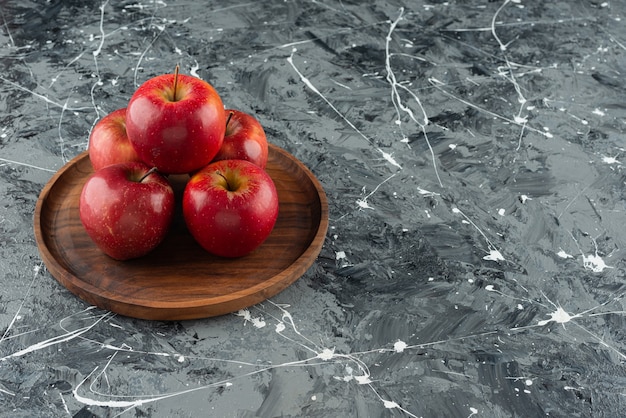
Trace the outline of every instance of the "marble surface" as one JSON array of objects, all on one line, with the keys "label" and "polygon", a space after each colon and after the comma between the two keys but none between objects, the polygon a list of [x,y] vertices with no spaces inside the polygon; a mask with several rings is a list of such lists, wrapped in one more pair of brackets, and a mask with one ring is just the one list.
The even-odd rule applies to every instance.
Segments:
[{"label": "marble surface", "polygon": [[[434,417],[509,416],[618,417],[626,408],[626,234],[625,157],[626,111],[626,4],[622,1],[534,1],[282,0],[255,2],[4,0],[0,10],[0,415],[16,417],[210,416],[221,417]],[[155,322],[124,317],[85,304],[56,281],[40,258],[33,232],[33,213],[40,191],[56,171],[87,147],[89,131],[107,113],[125,105],[136,87],[150,77],[173,70],[178,63],[183,71],[209,81],[220,93],[225,104],[257,115],[272,142],[294,154],[316,174],[329,199],[330,225],[324,246],[315,264],[295,284],[262,304],[217,318],[177,322]]]}]

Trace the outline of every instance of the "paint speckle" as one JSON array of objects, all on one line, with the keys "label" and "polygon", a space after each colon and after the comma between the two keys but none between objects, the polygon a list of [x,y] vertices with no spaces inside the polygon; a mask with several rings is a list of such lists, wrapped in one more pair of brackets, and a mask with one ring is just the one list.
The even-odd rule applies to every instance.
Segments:
[{"label": "paint speckle", "polygon": [[358,199],[356,202],[360,209],[373,209],[373,207],[369,205],[367,201],[364,199]]},{"label": "paint speckle", "polygon": [[396,402],[387,400],[383,400],[384,407],[388,409],[392,409],[397,408],[400,406]]},{"label": "paint speckle", "polygon": [[505,261],[505,259],[500,252],[496,249],[492,248],[489,253],[489,254],[483,257],[484,260],[493,261]]},{"label": "paint speckle", "polygon": [[248,309],[242,309],[244,310],[240,310],[234,315],[240,316],[244,318],[244,325],[249,322],[254,326],[257,328],[262,328],[266,326],[266,323],[262,318],[258,317],[253,317]]},{"label": "paint speckle", "polygon": [[359,384],[363,385],[364,384],[368,384],[372,383],[372,380],[371,380],[369,375],[361,375],[359,376],[354,376],[354,380]]},{"label": "paint speckle", "polygon": [[394,351],[398,353],[402,353],[407,347],[408,345],[404,342],[400,340],[399,340],[394,343]]},{"label": "paint speckle", "polygon": [[574,257],[563,250],[561,249],[557,254],[559,257],[565,259],[572,258]]},{"label": "paint speckle", "polygon": [[597,254],[592,255],[583,255],[583,264],[584,268],[590,270],[594,272],[599,273],[607,269],[614,268],[607,265],[601,257]]},{"label": "paint speckle", "polygon": [[419,194],[426,197],[433,197],[438,196],[441,194],[424,189],[419,187],[417,189]]},{"label": "paint speckle", "polygon": [[556,311],[550,313],[550,319],[538,321],[538,325],[543,326],[550,322],[554,322],[564,324],[577,317],[578,315],[573,316],[566,312],[562,307],[558,306]]},{"label": "paint speckle", "polygon": [[198,62],[196,60],[195,63],[190,69],[190,74],[195,77],[198,78],[200,78],[198,71],[200,68],[200,66]]},{"label": "paint speckle", "polygon": [[317,356],[317,358],[319,358],[323,360],[329,360],[331,359],[335,356],[334,349],[326,348],[324,348]]},{"label": "paint speckle", "polygon": [[603,162],[610,165],[615,164],[620,164],[616,157],[613,157],[603,156],[602,159]]}]

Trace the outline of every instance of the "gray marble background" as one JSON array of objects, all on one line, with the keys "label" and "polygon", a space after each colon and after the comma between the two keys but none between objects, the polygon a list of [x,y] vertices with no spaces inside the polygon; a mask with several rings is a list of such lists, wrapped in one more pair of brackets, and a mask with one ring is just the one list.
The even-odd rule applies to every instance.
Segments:
[{"label": "gray marble background", "polygon": [[[2,0],[0,8],[0,415],[15,417],[213,416],[218,417],[504,417],[508,416],[617,417],[626,409],[625,272],[626,240],[625,155],[626,113],[626,4],[622,1],[534,1],[280,0],[255,2]],[[51,277],[39,255],[33,233],[33,213],[40,191],[56,171],[87,147],[89,132],[102,116],[125,105],[136,87],[150,77],[173,70],[179,63],[183,72],[208,80],[220,93],[225,104],[257,115],[271,142],[291,152],[315,173],[329,196],[330,226],[323,249],[314,266],[292,286],[264,303],[223,317],[181,322],[154,322],[129,318],[86,305]]]}]

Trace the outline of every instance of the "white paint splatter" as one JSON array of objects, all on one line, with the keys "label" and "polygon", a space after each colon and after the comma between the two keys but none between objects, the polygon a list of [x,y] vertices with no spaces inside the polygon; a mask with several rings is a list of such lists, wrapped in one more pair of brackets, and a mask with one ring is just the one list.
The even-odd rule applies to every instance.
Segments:
[{"label": "white paint splatter", "polygon": [[431,197],[440,196],[440,193],[433,192],[419,187],[417,187],[418,193],[423,196],[427,197]]},{"label": "white paint splatter", "polygon": [[588,256],[583,255],[583,268],[587,269],[597,273],[601,272],[605,269],[609,269],[613,267],[607,265],[601,257],[597,254],[587,255]]},{"label": "white paint splatter", "polygon": [[[52,346],[67,342],[79,337],[89,331],[106,318],[109,318],[112,314],[108,313],[98,318],[93,324],[72,331],[68,331],[67,333],[50,338],[31,345],[23,349],[1,358],[0,361],[4,361],[10,358],[20,357],[27,354]],[[6,331],[5,334],[0,342],[6,338]],[[12,326],[14,321],[9,325]]]},{"label": "white paint splatter", "polygon": [[493,248],[491,248],[488,255],[484,256],[483,258],[484,260],[493,261],[506,261],[504,257],[502,255],[497,249]]},{"label": "white paint splatter", "polygon": [[[375,209],[367,203],[367,199],[377,192],[378,189],[384,184],[396,176],[396,172],[384,180],[379,184],[367,195],[363,198],[361,199],[357,199],[356,202],[359,207],[359,209]],[[365,187],[363,187],[363,192],[365,191]]]},{"label": "white paint splatter", "polygon": [[357,199],[356,202],[360,209],[374,209],[373,207],[369,205],[366,199]]},{"label": "white paint splatter", "polygon": [[0,393],[3,393],[11,396],[15,396],[15,393],[13,392],[11,392],[7,390],[0,388]]},{"label": "white paint splatter", "polygon": [[393,165],[401,169],[402,167],[392,156],[391,154],[385,152],[378,148],[378,151],[382,153],[383,158]]},{"label": "white paint splatter", "polygon": [[257,328],[262,328],[266,326],[266,322],[259,317],[256,317],[252,319],[252,324]]},{"label": "white paint splatter", "polygon": [[528,121],[527,117],[515,116],[513,120],[518,124],[524,124],[528,122]]},{"label": "white paint splatter", "polygon": [[398,353],[402,353],[408,346],[406,343],[400,340],[399,340],[394,343],[394,351]]},{"label": "white paint splatter", "polygon": [[565,259],[569,258],[573,258],[573,256],[567,253],[563,250],[562,249],[556,254],[560,257]]},{"label": "white paint splatter", "polygon": [[[100,34],[100,42],[97,49],[92,53],[95,59],[98,57],[101,51],[104,44],[105,37],[106,35],[103,28],[103,24],[104,18],[105,8],[108,3],[108,0],[106,0],[100,7],[100,20],[99,24]],[[96,64],[97,66],[97,62],[96,60]]]},{"label": "white paint splatter", "polygon": [[554,322],[564,324],[575,318],[580,315],[571,315],[564,310],[561,306],[558,306],[556,310],[550,314],[550,319],[539,321],[537,325],[541,326],[545,325],[550,322]]},{"label": "white paint splatter", "polygon": [[483,257],[484,260],[493,261],[506,261],[501,253],[493,244],[482,230],[467,216],[459,209],[455,207],[451,209],[453,213],[461,214],[465,219],[465,221],[473,226],[483,237],[486,241],[489,248],[489,254]]},{"label": "white paint splatter", "polygon": [[602,159],[603,162],[610,165],[615,164],[620,164],[616,157],[613,157],[603,156]]},{"label": "white paint splatter", "polygon": [[282,322],[280,322],[276,324],[275,331],[278,333],[280,333],[284,331],[285,329],[286,328],[284,323]]},{"label": "white paint splatter", "polygon": [[199,63],[195,60],[195,64],[191,67],[190,72],[191,75],[197,78],[201,78],[200,77],[197,71],[198,71],[200,67]]},{"label": "white paint splatter", "polygon": [[[366,135],[352,122],[342,113],[339,110],[327,97],[322,94],[319,90],[294,64],[293,59],[295,53],[297,49],[293,47],[291,55],[287,59],[288,62],[296,73],[297,73],[303,83],[311,90],[326,102],[329,107],[339,116],[356,132],[371,145],[374,145],[373,140]],[[395,166],[401,169],[402,168],[389,153],[384,152],[380,148],[376,147],[376,150],[382,154],[383,158]]]},{"label": "white paint splatter", "polygon": [[326,348],[324,348],[317,356],[317,358],[319,358],[323,360],[330,360],[335,357],[334,349]]},{"label": "white paint splatter", "polygon": [[383,400],[383,404],[385,408],[390,409],[399,408],[399,404],[395,403],[397,402],[387,400]]},{"label": "white paint splatter", "polygon": [[[414,91],[402,83],[398,81],[391,65],[391,60],[392,54],[390,50],[390,46],[393,39],[392,36],[398,24],[403,20],[404,8],[401,7],[398,17],[391,24],[386,37],[385,50],[385,61],[386,79],[391,88],[391,99],[397,115],[396,124],[401,126],[401,114],[404,113],[415,123],[419,126],[429,149],[434,170],[440,186],[443,185],[438,171],[436,159],[434,151],[428,138],[428,133],[425,127],[429,124],[429,120],[420,98]],[[419,109],[420,116],[417,116],[411,107],[402,100],[401,90],[410,97],[416,104]]]},{"label": "white paint splatter", "polygon": [[359,376],[354,376],[354,380],[359,384],[364,385],[362,384],[367,384],[372,383],[372,380],[371,380],[369,375],[361,375]]},{"label": "white paint splatter", "polygon": [[340,251],[336,252],[336,260],[346,259],[346,253],[343,251]]},{"label": "white paint splatter", "polygon": [[234,314],[237,316],[239,316],[244,318],[244,325],[248,322],[252,323],[253,326],[257,328],[262,328],[266,326],[266,322],[261,318],[259,317],[255,317],[253,318],[249,310],[247,309],[243,309]]},{"label": "white paint splatter", "polygon": [[352,88],[335,80],[330,80],[334,83],[339,86],[348,90],[352,90]]}]

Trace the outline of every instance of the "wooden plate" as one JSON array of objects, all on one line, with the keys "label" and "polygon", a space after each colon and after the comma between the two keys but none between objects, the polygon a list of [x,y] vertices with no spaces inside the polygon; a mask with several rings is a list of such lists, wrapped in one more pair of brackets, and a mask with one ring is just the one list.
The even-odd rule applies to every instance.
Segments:
[{"label": "wooden plate", "polygon": [[278,219],[270,237],[250,255],[236,259],[220,258],[209,254],[196,243],[186,228],[182,215],[181,194],[188,176],[172,176],[172,183],[177,194],[178,207],[173,225],[163,243],[147,256],[129,261],[116,261],[103,254],[88,237],[80,221],[78,206],[82,187],[93,171],[87,152],[78,155],[55,174],[41,192],[34,215],[34,228],[37,244],[44,263],[53,276],[70,291],[92,305],[130,317],[158,320],[179,320],[209,317],[229,313],[251,306],[277,294],[298,279],[312,265],[322,248],[328,225],[328,211],[325,193],[314,175],[296,158],[281,148],[270,145],[267,169],[277,188],[280,207]]}]

